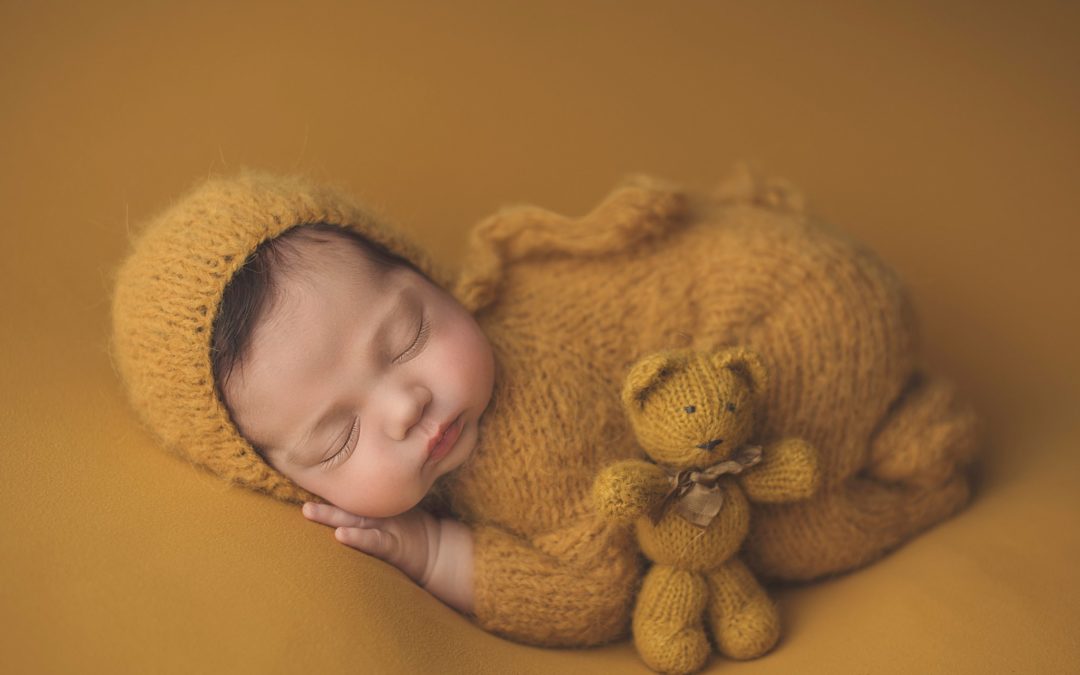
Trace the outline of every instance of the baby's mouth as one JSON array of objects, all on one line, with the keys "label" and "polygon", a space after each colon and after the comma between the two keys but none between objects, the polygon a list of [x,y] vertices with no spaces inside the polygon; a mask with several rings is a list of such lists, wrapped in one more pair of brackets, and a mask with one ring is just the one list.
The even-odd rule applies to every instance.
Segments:
[{"label": "baby's mouth", "polygon": [[723,441],[723,439],[713,439],[707,442],[695,446],[700,449],[708,451],[712,451],[716,446],[720,445]]},{"label": "baby's mouth", "polygon": [[462,428],[463,413],[448,424],[444,426],[441,432],[429,440],[427,451],[427,463],[432,463],[436,462],[449,452],[457,441]]}]

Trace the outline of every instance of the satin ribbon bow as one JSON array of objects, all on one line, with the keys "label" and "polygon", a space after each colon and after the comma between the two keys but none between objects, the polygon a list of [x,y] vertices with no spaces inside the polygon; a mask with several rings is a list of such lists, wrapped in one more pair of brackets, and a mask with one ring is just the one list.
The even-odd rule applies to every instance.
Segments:
[{"label": "satin ribbon bow", "polygon": [[706,528],[720,511],[723,503],[723,494],[718,484],[721,477],[728,474],[736,475],[759,463],[762,458],[762,446],[746,445],[735,452],[732,458],[705,468],[691,467],[668,476],[672,486],[662,499],[648,514],[654,526],[660,521],[670,507],[674,504],[679,515],[697,527]]}]

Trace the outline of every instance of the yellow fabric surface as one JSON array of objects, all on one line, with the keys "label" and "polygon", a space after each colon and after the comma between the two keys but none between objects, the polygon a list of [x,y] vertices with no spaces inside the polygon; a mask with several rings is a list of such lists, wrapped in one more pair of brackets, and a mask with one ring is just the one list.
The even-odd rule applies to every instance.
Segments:
[{"label": "yellow fabric surface", "polygon": [[1080,287],[1071,274],[1078,247],[1080,10],[1043,1],[1014,6],[979,3],[570,3],[236,3],[223,8],[211,3],[6,3],[0,7],[0,204],[0,311],[0,373],[0,672],[294,672],[647,673],[628,642],[583,651],[528,648],[484,633],[383,564],[346,549],[289,505],[225,484],[159,449],[128,407],[106,349],[109,279],[127,246],[127,226],[159,210],[202,174],[249,165],[283,172],[296,167],[344,184],[407,227],[444,264],[459,261],[468,227],[503,203],[526,202],[578,216],[623,175],[640,170],[705,187],[741,157],[803,188],[811,210],[869,245],[908,282],[919,315],[928,365],[956,380],[986,419],[987,445],[974,502],[967,510],[866,569],[825,582],[776,590],[784,630],[776,651],[751,663],[712,660],[706,672],[1069,672],[1080,662],[1080,527],[1080,428],[1074,411],[1080,400]]}]

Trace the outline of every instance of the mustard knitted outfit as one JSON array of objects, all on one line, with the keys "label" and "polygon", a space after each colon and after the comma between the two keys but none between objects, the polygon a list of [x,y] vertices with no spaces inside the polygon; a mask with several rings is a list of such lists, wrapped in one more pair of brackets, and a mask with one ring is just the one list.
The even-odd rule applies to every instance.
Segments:
[{"label": "mustard knitted outfit", "polygon": [[627,368],[645,354],[676,346],[708,351],[730,345],[743,345],[760,354],[773,378],[759,426],[763,438],[802,437],[819,450],[823,485],[812,499],[792,504],[755,505],[742,557],[762,579],[805,580],[861,566],[962,507],[969,495],[965,466],[975,450],[975,417],[950,384],[919,369],[914,318],[900,281],[869,250],[806,217],[798,192],[782,181],[759,180],[741,167],[709,192],[691,192],[649,176],[630,177],[583,218],[569,218],[530,205],[504,208],[476,225],[463,269],[453,285],[415,246],[339,192],[299,179],[252,173],[206,181],[147,225],[118,274],[113,307],[115,360],[137,411],[168,447],[225,478],[293,502],[312,497],[263,462],[236,430],[214,388],[209,349],[213,320],[227,282],[258,243],[300,223],[327,222],[352,228],[416,263],[474,313],[496,354],[496,386],[472,458],[441,484],[451,508],[475,533],[475,620],[484,628],[527,643],[552,646],[593,645],[625,637],[643,565],[630,530],[601,518],[592,507],[589,489],[602,466],[640,455],[618,397]]}]

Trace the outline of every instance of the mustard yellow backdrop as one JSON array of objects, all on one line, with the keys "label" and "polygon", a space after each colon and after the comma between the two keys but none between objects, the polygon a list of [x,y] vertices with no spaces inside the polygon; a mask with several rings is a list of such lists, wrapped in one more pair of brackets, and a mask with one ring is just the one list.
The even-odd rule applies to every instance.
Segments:
[{"label": "mustard yellow backdrop", "polygon": [[1080,665],[1080,452],[1080,317],[1080,234],[1080,5],[1056,2],[335,2],[2,2],[0,10],[0,672],[11,673],[426,673],[646,673],[628,642],[583,652],[532,649],[483,633],[384,565],[342,547],[294,508],[232,488],[160,451],[129,409],[110,365],[107,346],[109,282],[133,227],[201,177],[246,165],[281,171],[296,169],[343,183],[413,232],[446,264],[459,260],[468,226],[504,203],[531,202],[575,216],[586,212],[626,173],[645,170],[692,186],[708,186],[740,158],[805,189],[811,210],[872,246],[908,281],[922,322],[926,359],[938,371],[952,375],[985,415],[988,442],[976,500],[968,510],[865,570],[817,584],[777,590],[786,631],[776,652],[748,664],[713,661],[709,672],[1065,672]]}]

